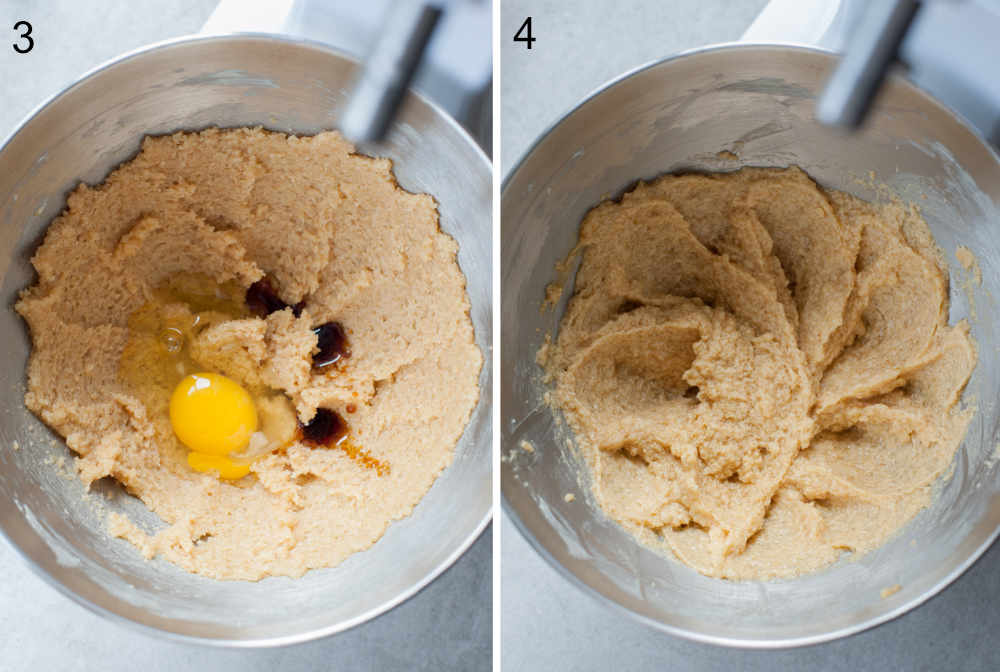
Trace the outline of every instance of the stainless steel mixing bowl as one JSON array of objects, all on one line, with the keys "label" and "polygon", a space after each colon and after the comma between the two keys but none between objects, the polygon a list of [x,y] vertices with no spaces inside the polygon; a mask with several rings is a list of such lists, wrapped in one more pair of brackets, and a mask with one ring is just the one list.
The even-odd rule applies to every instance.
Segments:
[{"label": "stainless steel mixing bowl", "polygon": [[[186,573],[162,560],[146,562],[130,544],[107,536],[99,510],[90,504],[102,493],[87,495],[77,479],[65,476],[54,462],[69,455],[64,445],[23,407],[24,374],[30,343],[24,322],[9,308],[0,317],[0,338],[7,345],[0,383],[0,528],[33,566],[56,587],[96,611],[177,636],[230,645],[288,644],[343,630],[377,615],[414,594],[459,557],[489,522],[491,501],[491,168],[488,160],[458,125],[428,101],[411,92],[384,143],[359,148],[362,152],[392,158],[399,183],[408,190],[433,194],[438,201],[442,228],[459,242],[459,263],[467,278],[477,342],[485,356],[479,402],[457,448],[454,462],[438,479],[411,516],[392,525],[379,543],[335,568],[309,572],[301,579],[271,578],[258,582],[219,582]],[[0,151],[0,256],[4,305],[11,306],[19,290],[34,281],[29,259],[48,222],[64,207],[64,196],[77,182],[98,183],[112,168],[137,153],[142,135],[213,126],[259,125],[285,132],[312,133],[333,127],[356,69],[353,60],[319,44],[267,36],[194,37],[160,44],[123,57],[92,72],[31,114]],[[152,516],[141,503],[103,482],[112,499],[104,505],[152,524]]]},{"label": "stainless steel mixing bowl", "polygon": [[[832,55],[805,48],[731,45],[689,53],[644,67],[603,87],[547,131],[512,170],[502,189],[501,479],[506,511],[538,551],[565,575],[588,592],[662,630],[701,641],[753,647],[791,646],[833,639],[893,618],[929,598],[964,571],[995,539],[1000,523],[1000,462],[995,458],[1000,418],[995,400],[999,374],[996,297],[1000,297],[1000,167],[997,155],[947,109],[899,77],[890,78],[866,127],[856,135],[844,135],[818,125],[813,118],[814,101],[835,61]],[[586,471],[565,441],[565,427],[542,402],[543,385],[534,357],[546,334],[554,333],[571,291],[553,311],[539,312],[546,285],[558,278],[554,265],[572,249],[584,212],[604,198],[619,195],[638,179],[683,170],[722,171],[745,165],[802,166],[821,184],[871,199],[882,197],[868,175],[918,203],[950,263],[960,243],[974,250],[982,269],[982,287],[973,285],[962,268],[952,268],[952,320],[969,316],[981,358],[964,397],[979,408],[939,497],[894,539],[873,553],[793,581],[731,582],[711,579],[642,546],[601,512],[588,492]],[[879,592],[898,584],[899,591],[883,599]],[[534,453],[519,449],[521,440],[534,444]]]}]

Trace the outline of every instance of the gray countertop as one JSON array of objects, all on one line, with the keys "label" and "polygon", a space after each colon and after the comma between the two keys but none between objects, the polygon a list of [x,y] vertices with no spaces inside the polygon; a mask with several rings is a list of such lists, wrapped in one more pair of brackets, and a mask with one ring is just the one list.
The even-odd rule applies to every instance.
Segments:
[{"label": "gray countertop", "polygon": [[[420,593],[387,614],[342,634],[304,645],[268,650],[224,650],[174,643],[113,624],[69,600],[36,576],[4,539],[0,545],[0,670],[113,671],[246,670],[489,670],[491,658],[492,534],[489,528],[455,565]],[[80,2],[73,0],[0,0],[0,137],[6,137],[30,110],[92,67],[123,52],[167,38],[198,32],[216,5],[216,0],[147,0]],[[10,46],[17,39],[12,27],[21,18],[32,22],[35,47],[29,54],[17,55]]]},{"label": "gray countertop", "polygon": [[[805,648],[771,652],[728,649],[689,642],[642,626],[577,590],[531,548],[505,514],[501,526],[503,665],[505,670],[770,670],[1000,670],[1000,650],[994,637],[1000,625],[1000,548],[994,546],[965,575],[928,603],[881,627],[836,642]],[[762,0],[702,0],[696,3],[679,0],[632,0],[614,3],[598,0],[502,0],[500,25],[501,75],[502,164],[504,176],[537,136],[591,91],[627,70],[677,51],[710,43],[737,40],[766,2]],[[532,15],[535,42],[531,51],[511,39],[527,15]]]}]

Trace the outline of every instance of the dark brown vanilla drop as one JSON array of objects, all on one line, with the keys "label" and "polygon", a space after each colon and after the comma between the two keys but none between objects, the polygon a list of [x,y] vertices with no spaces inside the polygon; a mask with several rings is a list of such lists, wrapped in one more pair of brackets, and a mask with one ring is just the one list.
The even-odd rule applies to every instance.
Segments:
[{"label": "dark brown vanilla drop", "polygon": [[263,318],[272,313],[289,307],[287,303],[280,298],[269,277],[265,276],[251,285],[247,290],[245,297],[245,301],[250,311],[257,316]]},{"label": "dark brown vanilla drop", "polygon": [[245,301],[251,313],[259,317],[263,318],[272,313],[291,307],[295,317],[299,317],[305,305],[305,300],[291,306],[279,297],[270,278],[266,276],[252,284],[248,289],[245,296]]},{"label": "dark brown vanilla drop", "polygon": [[314,417],[307,425],[301,425],[299,430],[302,443],[314,447],[338,448],[346,453],[348,457],[365,468],[374,471],[380,476],[387,475],[390,471],[389,464],[377,459],[364,450],[347,440],[348,426],[345,420],[335,411],[323,408],[318,408]]},{"label": "dark brown vanilla drop", "polygon": [[348,430],[347,422],[335,411],[323,408],[319,408],[311,421],[307,424],[301,426],[302,442],[313,447],[330,447],[335,446],[346,438]]},{"label": "dark brown vanilla drop", "polygon": [[313,329],[318,338],[317,346],[319,351],[313,358],[313,370],[320,370],[350,356],[350,351],[345,330],[339,322],[328,322]]}]

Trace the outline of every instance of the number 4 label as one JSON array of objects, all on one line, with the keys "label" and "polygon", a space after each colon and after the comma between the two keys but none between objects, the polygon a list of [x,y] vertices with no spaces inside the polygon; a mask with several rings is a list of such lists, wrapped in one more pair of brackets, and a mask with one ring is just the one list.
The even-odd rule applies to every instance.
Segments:
[{"label": "number 4 label", "polygon": [[513,38],[514,42],[522,42],[526,43],[526,47],[530,50],[534,41],[537,39],[532,36],[532,17],[528,16],[524,21]]}]

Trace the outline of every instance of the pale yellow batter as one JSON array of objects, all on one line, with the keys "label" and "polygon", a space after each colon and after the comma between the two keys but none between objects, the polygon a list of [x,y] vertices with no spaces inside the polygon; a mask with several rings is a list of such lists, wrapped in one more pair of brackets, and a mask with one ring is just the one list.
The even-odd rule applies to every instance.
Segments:
[{"label": "pale yellow batter", "polygon": [[817,187],[800,169],[744,169],[734,174],[668,176],[639,185],[619,202],[604,201],[585,216],[576,252],[583,252],[574,292],[555,341],[538,356],[554,384],[550,400],[564,412],[590,468],[595,497],[606,512],[649,545],[666,544],[680,560],[707,575],[735,579],[787,577],[820,569],[850,550],[861,554],[878,546],[930,502],[932,483],[948,468],[972,415],[958,401],[977,359],[966,323],[948,326],[947,278],[929,230],[915,209],[896,204],[879,206]]},{"label": "pale yellow batter", "polygon": [[[456,262],[456,242],[440,231],[433,198],[406,192],[397,187],[388,160],[360,156],[335,132],[300,138],[253,129],[213,130],[146,139],[141,153],[96,187],[80,186],[69,196],[66,210],[53,222],[33,260],[39,282],[24,292],[16,308],[30,325],[33,344],[28,373],[27,407],[63,436],[76,455],[79,475],[87,483],[108,475],[118,480],[167,524],[159,530],[143,530],[120,514],[109,517],[111,531],[135,543],[149,558],[158,554],[188,570],[221,579],[257,579],[267,575],[299,575],[311,568],[331,566],[375,543],[391,521],[407,516],[448,463],[478,397],[477,379],[483,358],[474,343],[464,279]],[[167,418],[166,398],[174,371],[142,344],[172,320],[185,324],[186,358],[173,363],[228,375],[249,389],[267,389],[307,424],[321,408],[337,411],[349,424],[348,443],[315,448],[298,440],[265,454],[246,476],[232,481],[192,470]],[[350,342],[350,357],[323,371],[312,368],[318,340],[311,328],[332,321],[342,323]],[[242,313],[242,292],[266,273],[288,305],[301,304],[299,316],[289,307],[262,317]],[[196,301],[178,287],[207,284],[209,293]],[[267,402],[257,409],[267,423]]]}]

